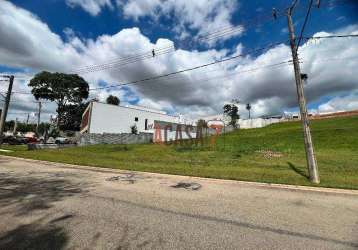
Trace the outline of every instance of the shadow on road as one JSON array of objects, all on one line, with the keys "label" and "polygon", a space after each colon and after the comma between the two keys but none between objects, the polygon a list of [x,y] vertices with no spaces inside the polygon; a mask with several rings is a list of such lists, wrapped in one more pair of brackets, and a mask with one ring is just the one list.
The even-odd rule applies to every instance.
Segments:
[{"label": "shadow on road", "polygon": [[53,203],[62,200],[66,198],[86,192],[85,188],[85,184],[73,183],[69,180],[64,178],[49,178],[41,176],[15,176],[15,174],[7,173],[0,173],[0,207],[4,208],[8,206],[15,206],[16,211],[12,210],[11,212],[17,215],[24,215],[32,212],[36,210],[41,210],[51,208]]},{"label": "shadow on road", "polygon": [[13,230],[6,233],[0,236],[0,249],[5,249],[10,250],[14,249],[18,250],[27,249],[25,250],[36,249],[53,249],[55,250],[64,248],[68,241],[68,237],[62,228],[54,225],[42,225],[38,223],[32,223],[34,224],[22,225]]}]

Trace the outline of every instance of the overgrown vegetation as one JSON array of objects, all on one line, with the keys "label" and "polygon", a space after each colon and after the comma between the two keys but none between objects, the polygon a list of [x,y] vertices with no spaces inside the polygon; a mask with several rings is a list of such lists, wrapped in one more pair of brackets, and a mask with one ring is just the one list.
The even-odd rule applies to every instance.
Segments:
[{"label": "overgrown vegetation", "polygon": [[[203,147],[172,145],[168,146],[164,145],[100,145],[57,150],[27,151],[23,146],[10,147],[16,151],[10,153],[0,152],[2,154],[59,162],[102,167],[163,173],[196,176],[262,182],[301,185],[311,185],[307,178],[306,164],[301,126],[299,122],[289,122],[272,125],[262,129],[239,130],[219,137],[214,147],[207,146]],[[320,186],[329,187],[358,189],[358,116],[354,117],[312,121],[311,125],[321,179]]]}]

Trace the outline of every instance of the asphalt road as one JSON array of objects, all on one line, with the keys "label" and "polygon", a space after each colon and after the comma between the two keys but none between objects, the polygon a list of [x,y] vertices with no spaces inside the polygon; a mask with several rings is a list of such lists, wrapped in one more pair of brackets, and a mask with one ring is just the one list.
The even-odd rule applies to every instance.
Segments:
[{"label": "asphalt road", "polygon": [[[0,157],[0,249],[358,249],[358,196],[289,190],[265,187],[237,182],[152,174],[125,172],[101,172],[58,165],[39,163]],[[180,181],[197,183],[194,190],[179,186],[173,187]]]}]

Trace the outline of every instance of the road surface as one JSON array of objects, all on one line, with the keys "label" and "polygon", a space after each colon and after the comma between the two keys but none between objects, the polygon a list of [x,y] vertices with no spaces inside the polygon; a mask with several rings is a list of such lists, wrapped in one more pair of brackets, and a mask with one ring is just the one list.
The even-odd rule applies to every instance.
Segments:
[{"label": "road surface", "polygon": [[[297,191],[259,186],[232,181],[213,180],[175,176],[126,172],[107,172],[73,168],[66,166],[0,157],[0,249],[346,249],[358,249],[358,195],[329,194],[317,192]],[[201,184],[188,187],[178,184],[178,182]]]}]

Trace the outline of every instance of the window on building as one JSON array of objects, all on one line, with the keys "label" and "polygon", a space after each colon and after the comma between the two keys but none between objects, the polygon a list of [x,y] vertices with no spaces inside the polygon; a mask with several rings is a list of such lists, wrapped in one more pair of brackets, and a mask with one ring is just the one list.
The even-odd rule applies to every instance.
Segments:
[{"label": "window on building", "polygon": [[148,130],[148,119],[145,119],[145,130]]},{"label": "window on building", "polygon": [[138,117],[135,117],[135,122],[138,122]]}]

